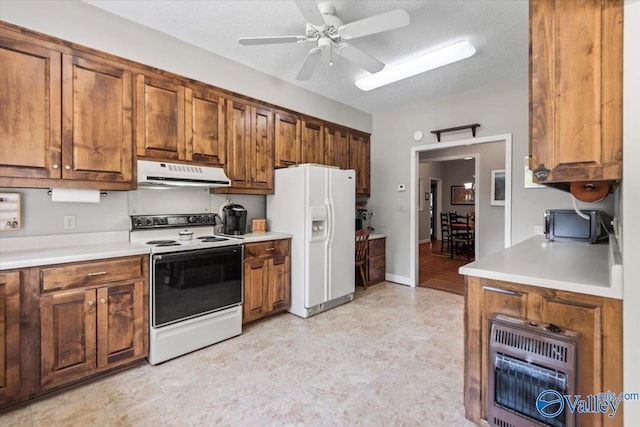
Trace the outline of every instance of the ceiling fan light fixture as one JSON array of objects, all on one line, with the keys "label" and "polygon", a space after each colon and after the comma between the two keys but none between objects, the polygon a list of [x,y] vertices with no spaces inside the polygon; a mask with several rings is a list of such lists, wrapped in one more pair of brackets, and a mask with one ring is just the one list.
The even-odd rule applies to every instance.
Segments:
[{"label": "ceiling fan light fixture", "polygon": [[381,71],[359,79],[355,81],[355,85],[363,91],[367,91],[432,70],[473,56],[477,50],[467,39],[453,44],[418,57],[395,65],[384,69]]}]

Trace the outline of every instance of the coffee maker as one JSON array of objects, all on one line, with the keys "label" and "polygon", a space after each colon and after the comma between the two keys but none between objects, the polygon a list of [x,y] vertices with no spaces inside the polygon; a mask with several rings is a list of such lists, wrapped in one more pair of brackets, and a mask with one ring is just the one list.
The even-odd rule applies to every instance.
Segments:
[{"label": "coffee maker", "polygon": [[223,207],[223,234],[230,235],[240,235],[245,234],[247,212],[245,208],[238,204],[229,204]]}]

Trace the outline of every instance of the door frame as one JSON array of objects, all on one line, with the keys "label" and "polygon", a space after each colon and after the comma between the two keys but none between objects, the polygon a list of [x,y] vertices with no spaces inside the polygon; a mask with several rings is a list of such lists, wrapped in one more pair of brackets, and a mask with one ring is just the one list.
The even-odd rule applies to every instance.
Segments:
[{"label": "door frame", "polygon": [[[510,178],[506,180],[505,187],[505,200],[504,213],[505,217],[504,248],[511,246],[511,199],[512,177],[512,133],[489,136],[441,143],[434,143],[411,147],[410,154],[410,185],[415,186],[417,183],[417,177],[420,152],[444,149],[453,147],[466,146],[495,142],[504,142],[505,150],[505,175]],[[418,262],[417,257],[419,253],[417,233],[418,227],[418,219],[416,201],[416,197],[411,197],[409,213],[410,215],[409,252],[410,270],[409,285],[416,288],[419,279],[418,270]],[[476,157],[476,171],[479,170],[478,157]],[[410,194],[416,194],[416,188],[413,187]],[[478,183],[479,179],[475,181]]]},{"label": "door frame", "polygon": [[437,240],[440,235],[441,238],[441,229],[439,234],[438,229],[442,200],[442,179],[438,178],[429,177],[429,187],[431,191],[433,183],[436,188],[435,195],[436,193],[435,204],[433,198],[433,192],[431,192],[430,197],[430,203],[435,205],[435,209],[433,213],[434,229],[435,232],[430,238],[434,235]]}]

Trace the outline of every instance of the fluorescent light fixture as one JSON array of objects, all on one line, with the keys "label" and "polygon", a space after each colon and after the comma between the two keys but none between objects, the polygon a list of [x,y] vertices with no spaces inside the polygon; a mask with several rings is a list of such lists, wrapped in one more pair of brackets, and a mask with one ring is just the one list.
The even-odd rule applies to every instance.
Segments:
[{"label": "fluorescent light fixture", "polygon": [[368,91],[412,76],[468,58],[475,54],[476,50],[474,46],[466,39],[443,48],[433,51],[421,56],[390,67],[386,68],[379,72],[362,78],[355,81],[356,86],[363,91]]}]

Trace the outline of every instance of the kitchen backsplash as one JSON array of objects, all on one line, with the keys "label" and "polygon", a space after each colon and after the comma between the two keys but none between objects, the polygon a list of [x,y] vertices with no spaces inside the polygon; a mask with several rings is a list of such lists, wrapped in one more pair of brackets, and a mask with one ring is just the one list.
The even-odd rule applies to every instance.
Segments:
[{"label": "kitchen backsplash", "polygon": [[[163,209],[162,213],[193,213],[208,212],[219,213],[220,209],[228,200],[242,205],[248,210],[247,223],[250,227],[252,218],[265,218],[266,204],[266,197],[258,195],[227,195],[209,194],[208,189],[171,189],[161,190],[143,189],[129,192],[121,191],[110,191],[96,203],[64,203],[52,202],[47,189],[0,189],[0,192],[17,192],[21,194],[22,213],[22,226],[21,230],[0,232],[0,239],[30,236],[129,230],[129,215],[152,214],[161,212],[157,209]],[[65,217],[74,216],[75,228],[65,230]],[[135,209],[138,213],[132,213]]]}]

